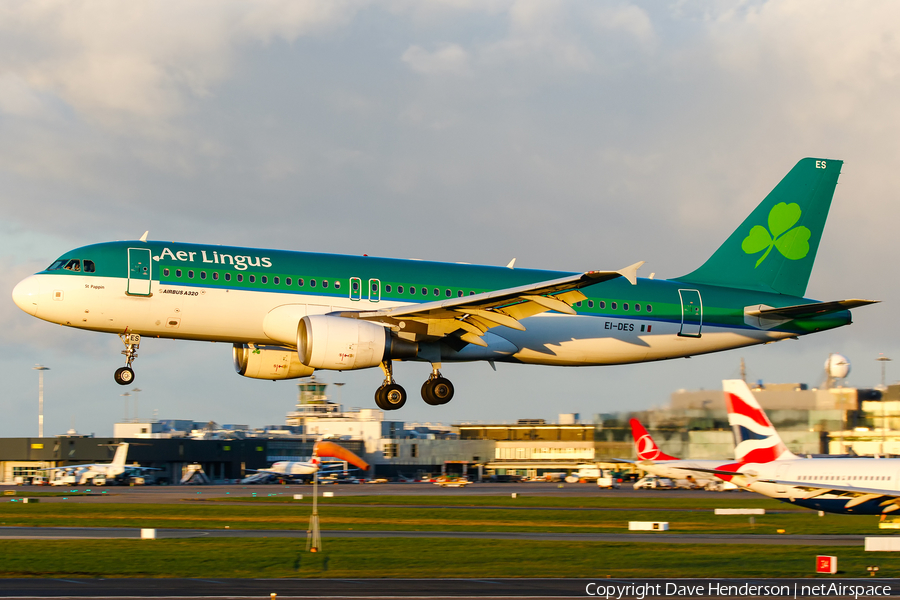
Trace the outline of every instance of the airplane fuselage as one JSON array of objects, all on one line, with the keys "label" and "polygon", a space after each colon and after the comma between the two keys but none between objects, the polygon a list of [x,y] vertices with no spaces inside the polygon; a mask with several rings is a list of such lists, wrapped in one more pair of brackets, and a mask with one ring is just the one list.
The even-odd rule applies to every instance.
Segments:
[{"label": "airplane fuselage", "polygon": [[[297,347],[297,322],[302,316],[378,309],[453,298],[554,279],[571,273],[460,264],[173,243],[134,241],[93,244],[67,253],[47,269],[18,284],[13,297],[23,310],[43,320],[85,330],[150,337]],[[850,311],[792,320],[773,327],[745,315],[745,308],[759,306],[781,307],[812,302],[806,299],[780,294],[642,278],[633,286],[621,278],[583,288],[587,299],[574,304],[575,316],[550,312],[522,319],[523,331],[497,325],[485,335],[486,347],[469,344],[457,349],[440,342],[421,342],[418,359],[434,362],[485,360],[571,366],[623,364],[683,357],[781,340],[850,323]],[[401,334],[416,339],[416,323],[412,320]],[[79,271],[65,268],[78,260]]]},{"label": "airplane fuselage", "polygon": [[[797,458],[756,464],[748,463],[741,466],[739,472],[749,472],[754,475],[734,482],[753,491],[785,502],[812,509],[835,513],[864,514],[879,514],[891,512],[899,507],[888,496],[896,496],[900,490],[900,459],[848,458]],[[884,490],[885,497],[873,492],[870,497],[842,495],[840,491],[821,493],[829,485],[860,488],[864,490]],[[803,486],[807,482],[818,489],[813,490]],[[758,480],[774,480],[786,483],[769,482]]]}]

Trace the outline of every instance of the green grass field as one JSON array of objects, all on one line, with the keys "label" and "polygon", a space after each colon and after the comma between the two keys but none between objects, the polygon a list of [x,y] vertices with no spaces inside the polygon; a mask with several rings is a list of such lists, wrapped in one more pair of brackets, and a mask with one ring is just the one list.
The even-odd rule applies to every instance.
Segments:
[{"label": "green grass field", "polygon": [[[671,531],[680,533],[771,534],[782,528],[789,534],[877,534],[885,532],[877,528],[877,516],[831,515],[821,517],[814,511],[800,509],[754,517],[755,525],[745,516],[715,516],[712,508],[723,506],[783,510],[790,507],[777,501],[742,497],[730,502],[722,498],[700,499],[557,498],[455,497],[428,498],[429,502],[413,504],[409,501],[421,499],[402,496],[329,498],[319,502],[322,529],[416,531],[534,531],[598,533],[626,532],[628,521],[669,521]],[[8,502],[0,503],[0,526],[85,526],[170,528],[297,529],[306,529],[312,504],[306,501],[260,502],[256,505],[236,505],[229,502],[189,502],[163,505],[117,504],[113,495],[106,504],[52,503],[27,504]],[[571,510],[578,508],[609,508],[617,510]]]},{"label": "green grass field", "polygon": [[242,577],[265,578],[306,577],[362,578],[479,577],[795,577],[812,576],[817,553],[839,556],[840,576],[866,576],[866,565],[880,564],[882,577],[900,575],[897,562],[885,556],[866,556],[862,548],[672,545],[662,546],[623,543],[472,540],[374,539],[325,539],[322,553],[313,554],[305,551],[305,540],[261,539],[113,540],[55,541],[5,540],[0,555],[0,577]]},{"label": "green grass field", "polygon": [[[305,539],[263,538],[145,540],[4,540],[0,559],[0,577],[264,577],[785,577],[812,576],[816,554],[838,555],[841,576],[864,576],[866,565],[879,564],[883,576],[900,576],[900,563],[889,553],[866,554],[862,547],[653,544],[621,542],[571,542],[396,538],[325,539],[323,553],[305,552]],[[319,502],[323,530],[464,531],[492,531],[626,533],[628,520],[669,521],[672,533],[771,534],[782,528],[789,534],[879,534],[876,517],[837,515],[818,516],[815,511],[799,510],[756,516],[752,527],[747,516],[715,516],[711,511],[716,507],[791,509],[788,505],[762,498],[714,495],[709,498],[519,497],[438,497],[376,496],[327,498]],[[101,503],[48,502],[42,503],[0,502],[0,526],[86,526],[166,528],[306,529],[311,509],[310,503],[278,495],[253,501],[250,496],[171,504],[118,504],[112,494]],[[582,508],[616,510],[572,510]],[[235,500],[254,504],[234,504]]]}]

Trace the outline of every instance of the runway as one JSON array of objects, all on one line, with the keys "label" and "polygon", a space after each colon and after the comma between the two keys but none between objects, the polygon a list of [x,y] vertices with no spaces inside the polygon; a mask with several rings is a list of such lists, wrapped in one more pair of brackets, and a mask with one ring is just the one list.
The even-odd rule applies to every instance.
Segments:
[{"label": "runway", "polygon": [[[170,600],[206,598],[220,600],[264,599],[363,598],[388,600],[406,598],[466,600],[480,598],[528,598],[534,600],[579,597],[591,597],[587,590],[596,590],[598,585],[613,586],[648,585],[665,587],[667,583],[707,590],[712,586],[775,585],[794,590],[820,582],[808,579],[643,579],[610,579],[599,573],[596,579],[455,579],[451,578],[427,579],[186,579],[5,579],[0,590],[0,598],[36,599],[49,598],[60,600],[66,598],[142,599],[163,598]],[[877,578],[873,579],[843,579],[827,581],[842,585],[863,586],[879,585],[887,594],[879,595],[893,597],[900,593],[900,584],[895,580]],[[741,598],[741,595],[697,594],[691,598]],[[806,598],[812,596],[783,594],[782,597]],[[828,597],[848,597],[835,594]]]},{"label": "runway", "polygon": [[[581,541],[642,543],[657,544],[735,544],[809,546],[863,546],[865,535],[789,535],[677,534],[668,532],[646,533],[564,533],[542,532],[452,532],[430,531],[369,531],[321,530],[323,538],[426,538],[449,539],[482,539],[548,541]],[[0,527],[0,539],[140,539],[142,530],[132,528],[72,527]],[[155,529],[157,539],[214,538],[307,538],[306,530],[291,530],[205,529]]]}]

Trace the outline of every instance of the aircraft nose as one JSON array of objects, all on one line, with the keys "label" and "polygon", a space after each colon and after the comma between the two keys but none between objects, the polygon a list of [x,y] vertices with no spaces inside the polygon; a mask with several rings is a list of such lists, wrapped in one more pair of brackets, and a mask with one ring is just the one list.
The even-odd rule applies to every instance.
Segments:
[{"label": "aircraft nose", "polygon": [[23,280],[15,286],[12,293],[12,297],[14,301],[19,308],[32,316],[36,315],[38,307],[38,299],[40,291],[40,282],[37,276],[32,275]]}]

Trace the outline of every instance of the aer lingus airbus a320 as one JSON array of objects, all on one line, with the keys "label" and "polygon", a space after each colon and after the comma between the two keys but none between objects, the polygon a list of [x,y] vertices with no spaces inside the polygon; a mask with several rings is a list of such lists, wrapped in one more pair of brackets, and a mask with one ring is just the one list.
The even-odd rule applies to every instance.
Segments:
[{"label": "aer lingus airbus a320", "polygon": [[68,251],[46,269],[20,282],[13,291],[13,299],[23,311],[44,320],[67,326],[119,335],[125,345],[126,366],[117,369],[114,380],[125,386],[134,380],[132,364],[143,336],[233,343],[234,367],[242,376],[271,380],[303,377],[317,370],[345,370],[381,367],[386,377],[374,398],[381,409],[398,409],[406,402],[407,392],[393,380],[393,360],[430,362],[433,372],[421,388],[424,401],[435,406],[451,400],[454,386],[439,373],[442,363],[483,361],[569,366],[610,365],[678,358],[786,339],[850,324],[849,309],[871,303],[866,300],[815,301],[803,298],[841,167],[842,161],[807,158],[797,164],[703,266],[686,275],[668,280],[636,278],[640,262],[619,270],[576,273],[407,260],[191,244],[141,240],[101,243]]}]

